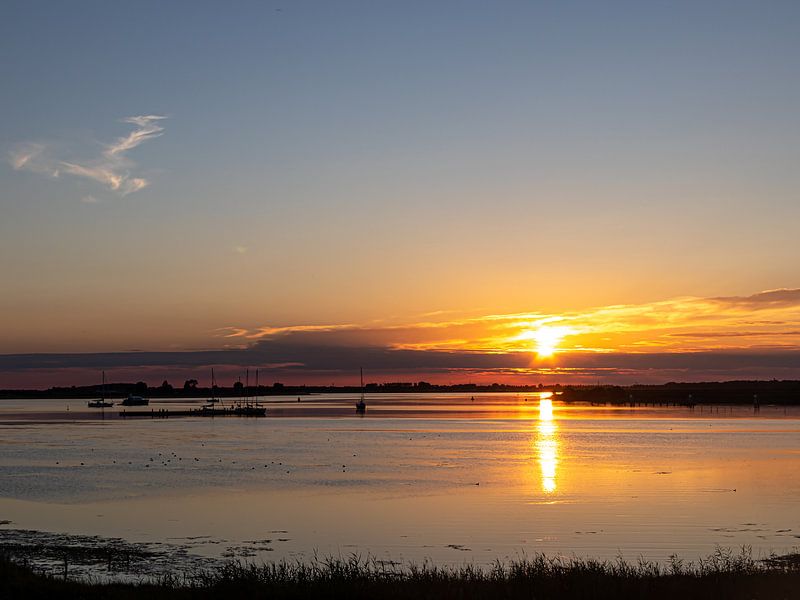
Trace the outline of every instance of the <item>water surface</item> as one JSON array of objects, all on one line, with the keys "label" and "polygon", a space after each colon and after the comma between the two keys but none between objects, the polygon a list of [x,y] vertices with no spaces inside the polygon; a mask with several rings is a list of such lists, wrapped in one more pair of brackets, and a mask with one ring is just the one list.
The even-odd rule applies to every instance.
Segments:
[{"label": "water surface", "polygon": [[[405,395],[370,397],[366,416],[356,416],[352,398],[330,395],[268,399],[268,418],[220,418],[120,419],[117,409],[89,410],[83,400],[0,400],[0,519],[10,528],[120,537],[136,542],[179,542],[201,556],[273,560],[355,552],[404,562],[432,559],[438,563],[488,562],[539,552],[570,555],[663,559],[672,554],[695,560],[721,546],[752,545],[755,555],[787,552],[800,545],[800,413],[796,408],[761,407],[758,413],[747,407],[617,407],[569,405],[533,394]],[[151,408],[186,409],[203,401],[151,401]]]}]

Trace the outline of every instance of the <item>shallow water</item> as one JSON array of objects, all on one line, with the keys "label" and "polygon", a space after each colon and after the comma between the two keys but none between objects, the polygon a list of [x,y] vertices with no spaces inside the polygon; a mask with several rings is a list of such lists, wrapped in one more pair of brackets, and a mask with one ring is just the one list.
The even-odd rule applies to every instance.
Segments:
[{"label": "shallow water", "polygon": [[[268,398],[268,418],[220,418],[120,419],[116,409],[90,410],[76,400],[0,400],[0,519],[12,522],[1,527],[126,538],[132,542],[172,542],[202,556],[270,560],[356,553],[403,561],[433,560],[437,563],[489,562],[538,552],[582,556],[663,559],[674,553],[693,561],[721,546],[751,545],[756,555],[788,552],[800,544],[800,410],[763,406],[757,414],[747,407],[682,408],[569,406],[535,395],[491,394],[475,395],[384,395],[370,399],[366,416],[356,416],[351,397]],[[151,401],[151,409],[198,406],[201,401]]]}]

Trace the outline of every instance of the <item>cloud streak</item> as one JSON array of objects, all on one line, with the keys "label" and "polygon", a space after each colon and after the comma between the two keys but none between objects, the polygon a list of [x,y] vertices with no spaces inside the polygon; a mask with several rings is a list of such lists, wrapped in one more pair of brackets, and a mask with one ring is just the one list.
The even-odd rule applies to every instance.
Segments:
[{"label": "cloud streak", "polygon": [[380,346],[398,350],[505,353],[529,354],[535,350],[536,336],[531,334],[543,326],[569,329],[569,333],[559,345],[560,353],[624,353],[639,354],[658,352],[747,351],[754,348],[800,346],[800,289],[784,289],[764,292],[750,296],[718,298],[684,297],[643,304],[615,305],[559,314],[525,313],[472,316],[447,320],[401,323],[381,322],[368,325],[348,324],[302,325],[278,327],[264,326],[250,329],[239,327],[219,330],[222,335],[252,341],[278,340],[340,346]]},{"label": "cloud streak", "polygon": [[[771,378],[800,379],[800,289],[785,289],[738,297],[712,298],[683,297],[645,304],[608,306],[561,314],[525,313],[470,316],[426,315],[420,321],[400,322],[390,320],[367,323],[268,325],[252,328],[229,326],[214,331],[219,344],[240,343],[237,347],[206,351],[0,355],[0,374],[26,382],[47,371],[56,381],[59,373],[89,369],[93,378],[99,369],[121,369],[161,377],[201,377],[213,365],[232,375],[246,366],[264,368],[264,376],[290,383],[347,382],[361,365],[377,380],[413,380],[536,383],[593,383],[597,381],[619,383]],[[542,326],[568,327],[571,331],[551,358],[537,356],[534,336],[528,335]]]},{"label": "cloud streak", "polygon": [[123,196],[136,192],[148,186],[150,182],[145,178],[134,174],[137,164],[125,154],[147,141],[163,135],[164,129],[161,123],[166,117],[159,115],[142,115],[123,118],[122,122],[134,126],[134,130],[104,146],[99,157],[79,160],[61,158],[55,155],[52,145],[37,143],[23,144],[10,154],[10,164],[15,170],[26,171],[58,177],[63,173],[100,183],[108,189]]},{"label": "cloud streak", "polygon": [[106,149],[104,154],[108,157],[118,156],[123,153],[136,147],[148,140],[162,135],[164,129],[160,126],[159,122],[167,117],[156,115],[126,117],[123,122],[135,125],[138,128],[126,136],[117,139],[115,143],[109,145]]}]

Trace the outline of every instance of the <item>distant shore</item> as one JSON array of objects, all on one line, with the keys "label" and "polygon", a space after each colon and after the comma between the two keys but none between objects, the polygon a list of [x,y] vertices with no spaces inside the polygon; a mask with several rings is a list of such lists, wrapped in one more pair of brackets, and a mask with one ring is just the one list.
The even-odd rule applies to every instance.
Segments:
[{"label": "distant shore", "polygon": [[[493,383],[488,385],[470,384],[438,385],[425,382],[404,382],[368,383],[363,390],[368,394],[464,394],[509,393],[534,394],[549,392],[557,394],[560,401],[567,402],[603,403],[622,405],[681,405],[690,406],[707,404],[786,405],[800,405],[800,380],[764,381],[749,381],[705,382],[672,382],[654,385],[532,385],[522,386]],[[357,386],[333,386],[287,385],[276,383],[272,385],[219,387],[200,387],[192,379],[177,387],[167,382],[154,388],[143,382],[130,383],[120,382],[107,384],[104,391],[102,385],[58,387],[46,389],[0,389],[0,399],[81,399],[97,397],[103,394],[110,399],[123,398],[130,394],[140,395],[152,398],[170,399],[207,397],[234,398],[245,396],[281,396],[300,397],[319,394],[336,394],[359,395],[362,390]]]}]

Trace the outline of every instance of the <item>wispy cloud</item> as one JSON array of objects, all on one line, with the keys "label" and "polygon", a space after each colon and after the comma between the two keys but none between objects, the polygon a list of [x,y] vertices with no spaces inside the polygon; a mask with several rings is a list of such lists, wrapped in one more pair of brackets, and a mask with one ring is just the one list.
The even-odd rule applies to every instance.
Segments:
[{"label": "wispy cloud", "polygon": [[800,289],[783,289],[739,297],[713,298],[681,297],[652,303],[604,306],[583,311],[558,314],[528,313],[486,315],[465,318],[396,323],[265,326],[254,328],[232,327],[223,331],[227,335],[245,340],[278,341],[282,343],[348,347],[383,347],[396,350],[530,355],[536,348],[536,333],[542,327],[563,329],[569,333],[557,344],[561,355],[581,353],[606,354],[691,353],[711,351],[746,351],[785,348],[800,350]]},{"label": "wispy cloud", "polygon": [[757,309],[766,306],[780,307],[783,306],[796,306],[800,305],[800,289],[779,288],[781,289],[768,290],[744,297],[727,297],[713,298],[711,300],[724,305],[733,305],[746,308],[748,307]]},{"label": "wispy cloud", "polygon": [[156,115],[149,115],[145,116],[136,116],[123,119],[123,122],[135,125],[138,128],[126,136],[118,138],[115,143],[111,144],[106,148],[105,155],[109,157],[118,156],[127,151],[136,147],[146,141],[155,137],[161,136],[164,130],[158,123],[167,117]]},{"label": "wispy cloud", "polygon": [[59,176],[58,162],[53,160],[46,155],[47,146],[40,143],[26,143],[20,145],[13,151],[10,154],[9,162],[14,170],[24,170],[55,177]]},{"label": "wispy cloud", "polygon": [[19,170],[28,167],[32,160],[36,159],[42,152],[45,148],[40,144],[26,144],[15,151],[12,152],[10,161],[12,166],[15,170]]},{"label": "wispy cloud", "polygon": [[156,115],[142,115],[123,118],[122,122],[135,126],[134,130],[108,144],[104,145],[100,156],[91,159],[69,160],[56,156],[52,145],[37,143],[27,143],[21,145],[11,153],[10,163],[15,170],[23,170],[58,177],[63,173],[92,180],[121,195],[127,195],[138,191],[148,186],[150,182],[145,178],[134,174],[136,163],[129,158],[126,153],[149,140],[162,135],[164,130],[160,122],[167,117]]}]

